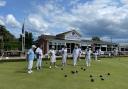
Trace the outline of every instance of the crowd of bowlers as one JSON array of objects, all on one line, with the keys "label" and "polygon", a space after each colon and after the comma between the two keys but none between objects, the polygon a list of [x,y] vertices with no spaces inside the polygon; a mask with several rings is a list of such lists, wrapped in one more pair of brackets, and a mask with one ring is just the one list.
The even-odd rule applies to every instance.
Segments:
[{"label": "crowd of bowlers", "polygon": [[[28,50],[27,54],[28,68],[27,66],[28,71],[26,72],[30,73],[34,72],[32,70],[33,65],[33,61],[36,57],[37,60],[36,65],[37,70],[41,69],[42,67],[42,61],[44,57],[42,49],[42,45],[41,45],[36,48],[36,47],[35,45],[31,45],[33,46]],[[96,60],[97,60],[97,56],[100,55],[100,50],[95,50],[93,53],[91,49],[92,48],[87,48],[85,51],[85,64],[87,67],[91,66],[91,54],[93,54],[95,59]],[[81,59],[81,54],[83,53],[80,47],[78,46],[80,45],[75,45],[75,46],[72,53],[73,66],[76,66],[77,65],[77,61],[80,61]],[[53,45],[49,51],[48,50],[48,55],[50,59],[50,63],[49,68],[51,69],[53,67],[57,68],[56,61],[56,52],[54,47]],[[67,48],[65,45],[61,50],[62,62],[62,66],[66,66],[67,62],[67,58],[68,54],[67,52]]]}]

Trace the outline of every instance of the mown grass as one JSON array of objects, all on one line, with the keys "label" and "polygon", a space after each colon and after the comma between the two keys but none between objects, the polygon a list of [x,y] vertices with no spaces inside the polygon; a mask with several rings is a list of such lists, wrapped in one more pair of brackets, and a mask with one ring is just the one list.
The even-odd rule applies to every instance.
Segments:
[{"label": "mown grass", "polygon": [[[118,57],[116,58],[101,58],[101,61],[96,61],[92,60],[92,66],[87,68],[85,66],[85,61],[86,60],[82,59],[83,60],[78,62],[78,66],[74,67],[72,65],[72,60],[69,60],[68,58],[68,65],[61,70],[62,66],[59,64],[61,64],[61,60],[57,60],[57,62],[58,68],[55,68],[49,69],[49,61],[45,60],[44,62],[43,60],[43,69],[39,71],[38,71],[35,69],[32,70],[35,71],[31,74],[27,74],[26,68],[27,64],[27,62],[26,61],[18,62],[0,62],[0,89],[128,89],[128,57]],[[88,76],[92,75],[94,80],[94,82],[90,82],[91,78]],[[71,72],[72,70],[75,71],[76,71],[77,69],[78,73],[72,74]],[[105,80],[101,80],[100,75],[102,75]],[[82,68],[87,70],[81,70],[81,66]],[[107,73],[110,73],[110,76],[107,75]],[[64,77],[64,75],[67,75],[67,77]]]}]

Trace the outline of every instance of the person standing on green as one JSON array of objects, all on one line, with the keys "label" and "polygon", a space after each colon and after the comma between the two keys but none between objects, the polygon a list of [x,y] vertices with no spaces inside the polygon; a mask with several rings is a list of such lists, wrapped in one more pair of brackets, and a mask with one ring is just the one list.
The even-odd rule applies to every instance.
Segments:
[{"label": "person standing on green", "polygon": [[36,47],[37,46],[33,45],[32,46],[28,51],[27,55],[28,65],[28,72],[29,74],[33,72],[32,69],[33,65],[33,61],[35,57],[35,55],[34,51]]}]

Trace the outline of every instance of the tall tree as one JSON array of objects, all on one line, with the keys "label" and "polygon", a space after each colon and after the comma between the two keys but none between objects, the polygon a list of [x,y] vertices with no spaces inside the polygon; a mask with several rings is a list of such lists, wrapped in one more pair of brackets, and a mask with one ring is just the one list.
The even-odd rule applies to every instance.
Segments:
[{"label": "tall tree", "polygon": [[93,38],[92,36],[92,41],[101,41],[100,38],[101,37],[95,36]]},{"label": "tall tree", "polygon": [[[26,49],[30,48],[33,43],[33,36],[31,32],[29,32],[25,31],[25,47]],[[22,43],[22,36],[21,34],[19,39],[20,43]],[[22,47],[22,46],[21,45],[21,47]]]},{"label": "tall tree", "polygon": [[16,49],[20,46],[17,45],[19,44],[17,39],[13,36],[15,35],[13,35],[7,30],[5,26],[1,25],[0,26],[0,36],[3,37],[3,43],[2,41],[3,45],[3,48],[6,50]]}]

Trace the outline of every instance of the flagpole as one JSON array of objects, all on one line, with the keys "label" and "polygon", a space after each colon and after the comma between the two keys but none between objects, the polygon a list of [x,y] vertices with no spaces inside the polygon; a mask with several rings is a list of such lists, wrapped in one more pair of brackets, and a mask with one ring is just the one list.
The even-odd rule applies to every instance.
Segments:
[{"label": "flagpole", "polygon": [[22,34],[22,53],[23,51],[23,32]]},{"label": "flagpole", "polygon": [[24,21],[22,28],[22,52],[26,51],[25,50],[25,31],[24,30],[25,18]]},{"label": "flagpole", "polygon": [[25,31],[24,33],[24,53],[25,51]]}]

